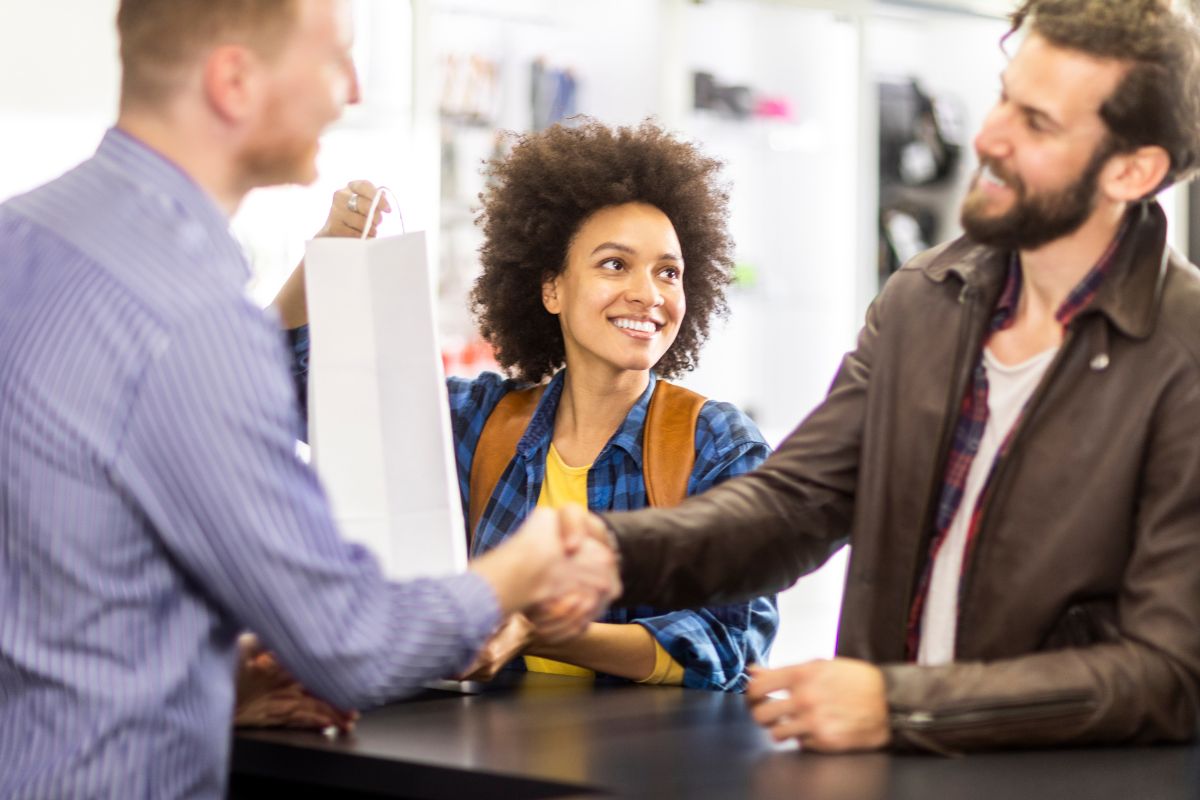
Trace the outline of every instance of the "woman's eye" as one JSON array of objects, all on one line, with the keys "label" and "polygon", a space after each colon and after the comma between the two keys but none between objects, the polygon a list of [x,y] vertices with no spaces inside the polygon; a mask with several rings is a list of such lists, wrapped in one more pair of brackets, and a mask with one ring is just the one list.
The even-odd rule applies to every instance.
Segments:
[{"label": "woman's eye", "polygon": [[603,269],[616,270],[622,269],[623,265],[619,258],[610,258],[603,261],[598,265]]},{"label": "woman's eye", "polygon": [[662,270],[661,275],[668,280],[678,280],[681,276],[680,270],[676,267],[668,267]]}]

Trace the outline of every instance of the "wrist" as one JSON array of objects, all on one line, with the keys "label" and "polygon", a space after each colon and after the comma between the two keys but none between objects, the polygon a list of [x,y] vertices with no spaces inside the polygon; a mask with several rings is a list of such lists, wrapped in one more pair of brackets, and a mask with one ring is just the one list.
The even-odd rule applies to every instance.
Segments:
[{"label": "wrist", "polygon": [[534,554],[522,553],[517,539],[513,539],[504,545],[475,559],[470,568],[487,582],[496,596],[501,614],[505,616],[518,612],[532,605],[537,599],[536,593],[541,582],[538,577],[537,560]]}]

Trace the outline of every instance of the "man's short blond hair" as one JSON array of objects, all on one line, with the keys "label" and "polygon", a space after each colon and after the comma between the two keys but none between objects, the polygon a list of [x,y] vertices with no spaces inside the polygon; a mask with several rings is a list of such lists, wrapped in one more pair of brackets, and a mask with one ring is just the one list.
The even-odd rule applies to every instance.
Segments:
[{"label": "man's short blond hair", "polygon": [[121,104],[123,108],[131,104],[144,106],[162,103],[178,88],[186,72],[207,49],[224,44],[243,44],[268,58],[278,52],[295,22],[297,0],[121,0],[117,20],[122,68]]}]

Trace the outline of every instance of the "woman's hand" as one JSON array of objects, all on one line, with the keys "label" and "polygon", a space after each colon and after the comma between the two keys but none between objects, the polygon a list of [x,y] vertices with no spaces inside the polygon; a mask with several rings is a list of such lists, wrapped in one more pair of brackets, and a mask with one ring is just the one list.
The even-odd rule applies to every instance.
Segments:
[{"label": "woman's hand", "polygon": [[[360,237],[367,224],[366,216],[379,189],[369,181],[356,180],[334,193],[330,211],[324,226],[317,232],[316,237]],[[385,195],[380,201],[368,232],[368,237],[374,237],[384,214],[392,210]]]},{"label": "woman's hand", "polygon": [[518,613],[509,617],[497,630],[485,644],[471,665],[459,676],[460,680],[490,681],[504,665],[521,653],[534,637],[534,627],[524,615]]},{"label": "woman's hand", "polygon": [[[369,181],[356,180],[334,193],[330,210],[326,221],[315,237],[360,237],[367,224],[367,215],[373,200],[379,189]],[[285,329],[297,328],[308,323],[307,299],[305,290],[304,263],[302,259],[285,282],[272,303],[279,316],[281,326]],[[385,195],[380,201],[368,232],[368,237],[374,237],[384,213],[391,212],[391,207]]]}]

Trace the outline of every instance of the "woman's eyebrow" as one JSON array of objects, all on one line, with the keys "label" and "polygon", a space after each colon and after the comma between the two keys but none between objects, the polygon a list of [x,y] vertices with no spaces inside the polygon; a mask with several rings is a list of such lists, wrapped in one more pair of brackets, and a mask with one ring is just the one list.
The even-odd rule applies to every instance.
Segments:
[{"label": "woman's eyebrow", "polygon": [[[592,252],[592,256],[603,250],[610,249],[632,255],[636,255],[636,249],[624,244],[616,242],[604,242],[596,247]],[[681,256],[675,253],[667,252],[659,256],[659,260],[668,260],[682,262]]]}]

